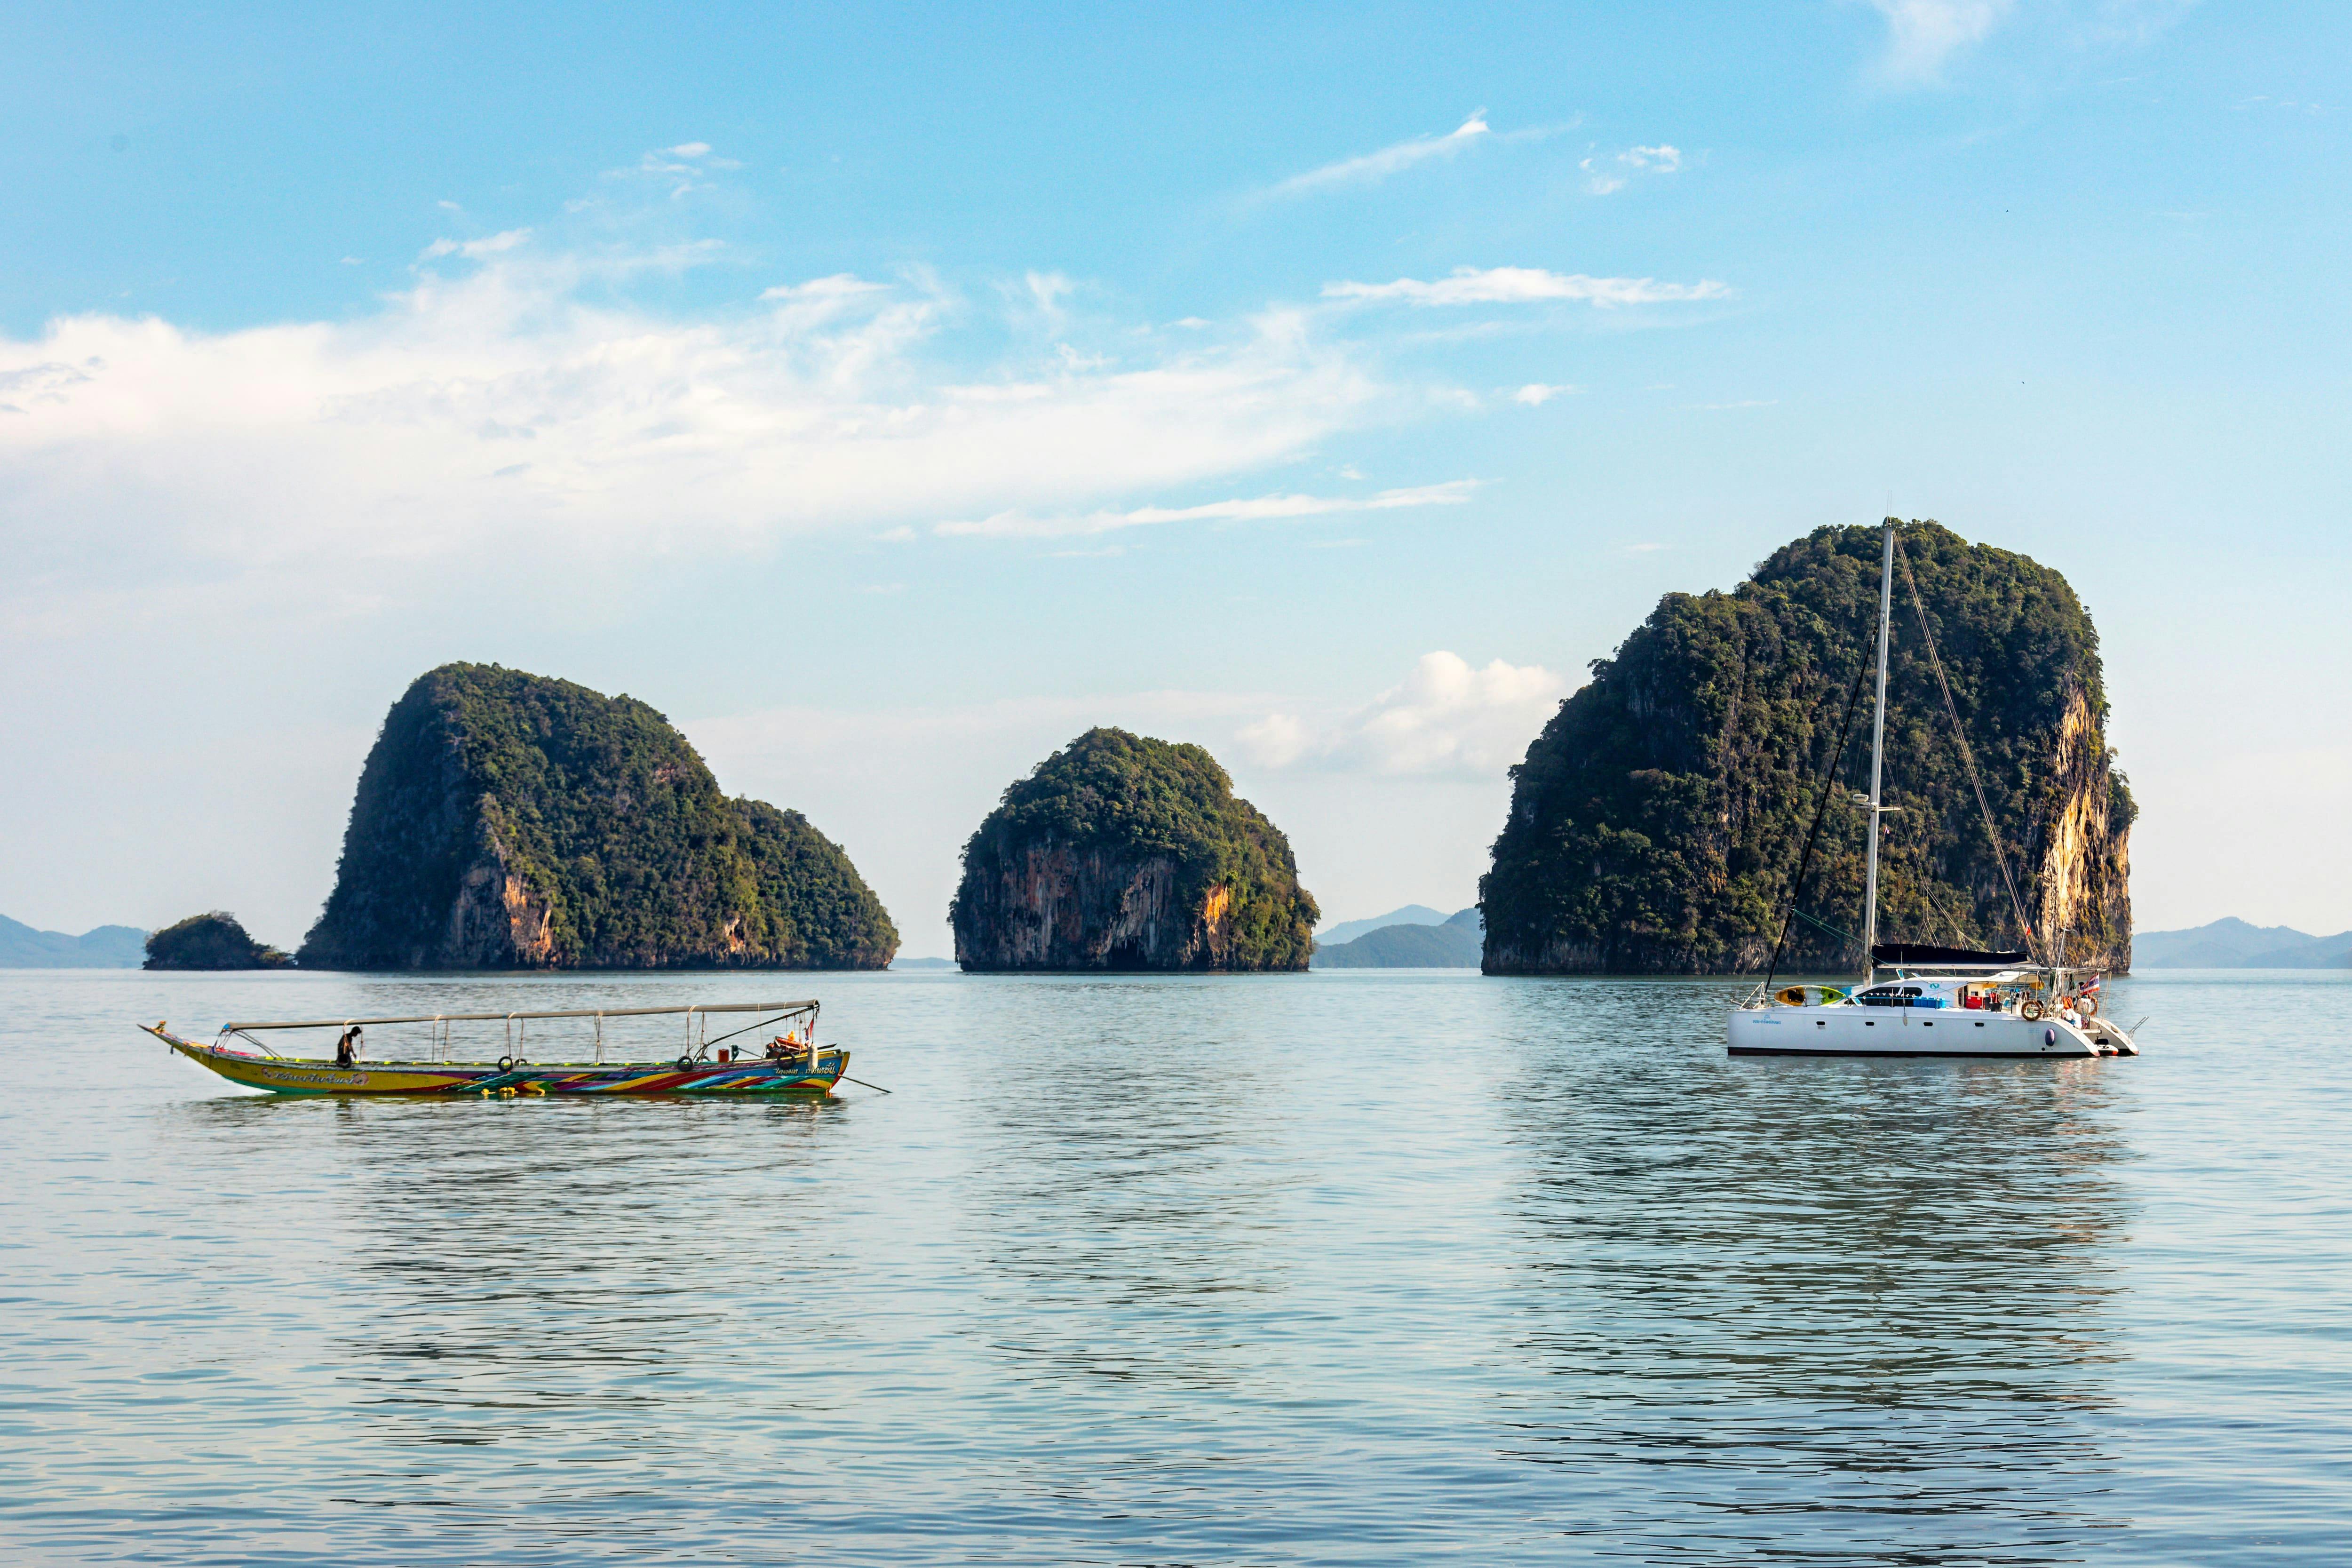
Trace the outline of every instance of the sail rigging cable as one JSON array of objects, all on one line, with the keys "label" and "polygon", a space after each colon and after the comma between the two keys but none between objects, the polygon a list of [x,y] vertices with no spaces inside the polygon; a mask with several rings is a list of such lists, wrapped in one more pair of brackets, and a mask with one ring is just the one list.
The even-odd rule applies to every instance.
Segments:
[{"label": "sail rigging cable", "polygon": [[1857,670],[1839,732],[1838,742],[1824,772],[1822,791],[1796,875],[1790,890],[1788,913],[1784,918],[1769,968],[1765,989],[1769,991],[1791,924],[1791,917],[1802,918],[1796,907],[1822,822],[1833,792],[1834,775],[1843,753],[1864,678],[1871,667],[1866,661]]},{"label": "sail rigging cable", "polygon": [[1915,606],[1915,611],[1974,793],[2011,901],[2031,953],[2036,937],[2026,914],[2011,874],[2004,846],[1990,807],[1925,611],[1924,605],[1898,532],[1895,538],[1895,553]]}]

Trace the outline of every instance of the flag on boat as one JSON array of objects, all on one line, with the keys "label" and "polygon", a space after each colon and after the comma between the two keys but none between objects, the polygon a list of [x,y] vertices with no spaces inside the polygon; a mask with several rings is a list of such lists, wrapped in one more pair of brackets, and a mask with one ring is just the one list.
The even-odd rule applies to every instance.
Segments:
[{"label": "flag on boat", "polygon": [[2094,975],[2085,980],[2079,987],[2080,993],[2085,994],[2097,994],[2101,989],[2101,980],[2099,976]]}]

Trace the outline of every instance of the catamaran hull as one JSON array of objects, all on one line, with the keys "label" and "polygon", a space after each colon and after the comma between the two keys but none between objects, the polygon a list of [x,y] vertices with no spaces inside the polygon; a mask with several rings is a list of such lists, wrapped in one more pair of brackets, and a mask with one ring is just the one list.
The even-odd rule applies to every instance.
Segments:
[{"label": "catamaran hull", "polygon": [[1730,1016],[1728,1051],[1733,1055],[2066,1058],[2096,1058],[2103,1054],[2099,1046],[2077,1027],[2053,1018],[2030,1021],[2011,1014],[1843,1005],[1830,1006],[1776,1006],[1738,1010]]},{"label": "catamaran hull", "polygon": [[331,1063],[262,1057],[226,1050],[148,1028],[173,1049],[235,1083],[283,1095],[535,1096],[591,1094],[758,1097],[829,1094],[845,1072],[848,1052],[830,1049],[781,1062],[765,1058],[724,1063],[698,1062],[681,1071],[674,1063],[566,1064],[363,1063],[347,1069]]}]

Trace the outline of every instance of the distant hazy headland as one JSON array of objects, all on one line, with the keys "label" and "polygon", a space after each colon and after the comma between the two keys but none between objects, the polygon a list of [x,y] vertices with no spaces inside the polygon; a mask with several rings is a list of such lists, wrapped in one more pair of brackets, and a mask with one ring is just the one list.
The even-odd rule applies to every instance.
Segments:
[{"label": "distant hazy headland", "polygon": [[136,968],[144,959],[147,931],[125,925],[103,925],[78,935],[40,930],[0,915],[0,968]]}]

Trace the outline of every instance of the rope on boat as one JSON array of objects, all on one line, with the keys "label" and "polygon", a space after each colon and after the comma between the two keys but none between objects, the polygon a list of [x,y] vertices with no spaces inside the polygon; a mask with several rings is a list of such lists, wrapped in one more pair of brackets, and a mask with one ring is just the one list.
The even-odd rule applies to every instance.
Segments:
[{"label": "rope on boat", "polygon": [[1959,748],[2016,916],[2029,944],[2029,956],[2034,942],[2034,932],[2011,878],[2004,845],[1991,814],[1925,612],[1924,605],[1898,532],[1895,537],[1895,552],[1912,597],[1916,614]]},{"label": "rope on boat", "polygon": [[845,1076],[844,1080],[881,1092],[887,1095],[894,1092],[877,1085]]},{"label": "rope on boat", "polygon": [[1762,991],[1769,994],[1790,927],[1790,917],[1799,915],[1796,906],[1814,847],[1817,836],[1833,790],[1834,775],[1843,757],[1864,679],[1870,665],[1866,660],[1858,668],[1840,730],[1837,745],[1824,772],[1821,795],[1795,878],[1790,886],[1788,915],[1784,917]]}]

